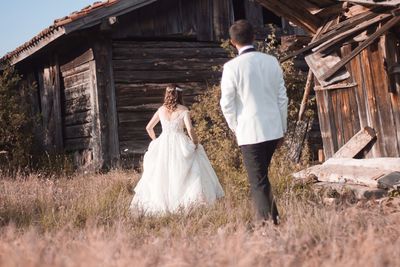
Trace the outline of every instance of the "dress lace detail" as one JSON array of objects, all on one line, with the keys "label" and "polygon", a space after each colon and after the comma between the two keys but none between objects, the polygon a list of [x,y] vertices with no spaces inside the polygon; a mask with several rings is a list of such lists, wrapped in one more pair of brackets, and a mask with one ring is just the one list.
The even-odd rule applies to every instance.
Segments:
[{"label": "dress lace detail", "polygon": [[171,133],[183,133],[184,125],[184,121],[183,119],[186,114],[188,114],[188,111],[181,111],[176,117],[172,119],[166,119],[165,117],[160,115],[160,119],[162,126],[162,134]]}]

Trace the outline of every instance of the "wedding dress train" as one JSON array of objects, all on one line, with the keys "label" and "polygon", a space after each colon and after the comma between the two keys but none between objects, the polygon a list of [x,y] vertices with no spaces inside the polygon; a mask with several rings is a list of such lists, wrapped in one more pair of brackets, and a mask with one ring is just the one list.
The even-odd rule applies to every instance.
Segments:
[{"label": "wedding dress train", "polygon": [[144,170],[141,178],[134,190],[135,194],[130,207],[132,211],[142,211],[147,214],[163,214],[169,212],[175,212],[182,208],[184,209],[193,205],[205,203],[210,204],[225,194],[211,165],[203,147],[199,144],[197,148],[190,139],[184,132],[184,118],[190,119],[188,110],[180,112],[174,119],[169,119],[160,112],[160,119],[162,126],[162,132],[160,136],[151,142],[144,156],[143,167]]}]

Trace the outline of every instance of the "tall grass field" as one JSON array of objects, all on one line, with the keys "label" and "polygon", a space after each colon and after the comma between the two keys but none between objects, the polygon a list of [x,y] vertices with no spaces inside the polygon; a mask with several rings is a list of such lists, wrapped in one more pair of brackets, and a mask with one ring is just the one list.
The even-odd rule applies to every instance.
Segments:
[{"label": "tall grass field", "polygon": [[126,171],[114,171],[107,174],[85,175],[57,178],[34,175],[10,179],[3,177],[0,181],[0,266],[8,267],[19,266],[27,267],[44,266],[245,266],[400,266],[400,209],[398,199],[389,199],[356,203],[344,198],[331,205],[324,204],[323,197],[306,187],[295,186],[290,183],[288,167],[274,162],[271,175],[282,219],[281,225],[253,226],[251,208],[247,188],[232,177],[243,174],[232,173],[220,176],[227,195],[213,206],[194,208],[190,211],[159,217],[131,216],[128,207],[133,194],[132,190],[139,177],[138,173]]}]

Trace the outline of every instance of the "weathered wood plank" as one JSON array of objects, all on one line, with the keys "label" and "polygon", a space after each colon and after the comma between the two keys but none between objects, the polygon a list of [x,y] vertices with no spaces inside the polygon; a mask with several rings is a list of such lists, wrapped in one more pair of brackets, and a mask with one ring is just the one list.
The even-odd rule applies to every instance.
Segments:
[{"label": "weathered wood plank", "polygon": [[148,59],[127,59],[113,60],[113,65],[114,71],[124,71],[147,70],[155,70],[153,71],[162,70],[209,70],[218,66],[225,64],[228,60],[227,58],[179,58],[181,59],[172,58],[170,59],[150,58]]},{"label": "weathered wood plank", "polygon": [[[168,83],[140,83],[126,84],[116,83],[116,91],[117,97],[125,97],[123,96],[131,97],[150,96],[148,97],[155,96],[164,96],[166,87],[167,87]],[[193,94],[204,91],[208,86],[203,82],[190,82],[188,83],[178,83],[177,85],[184,90],[184,94]]]},{"label": "weathered wood plank", "polygon": [[81,55],[77,57],[73,60],[61,66],[60,69],[62,73],[70,71],[94,59],[94,57],[92,49],[90,49],[86,51]]},{"label": "weathered wood plank", "polygon": [[354,166],[350,166],[336,165],[330,164],[328,165],[324,163],[312,169],[307,169],[298,173],[294,174],[295,177],[300,177],[312,175],[316,176],[319,181],[335,183],[348,183],[367,186],[375,188],[378,186],[377,179],[385,175],[385,171],[380,169],[366,166],[362,168]]},{"label": "weathered wood plank", "polygon": [[400,17],[395,17],[391,19],[370,36],[348,55],[340,60],[340,62],[336,63],[330,70],[324,73],[321,77],[322,80],[326,80],[330,78],[331,77],[343,67],[353,58],[358,54],[364,49],[373,43],[374,41],[391,28],[400,22]]},{"label": "weathered wood plank", "polygon": [[48,151],[57,153],[61,152],[63,146],[62,137],[61,109],[60,98],[60,84],[59,67],[56,59],[50,65],[45,67],[39,71],[39,86],[41,101],[42,122],[44,131],[44,135],[43,138],[45,147]]},{"label": "weathered wood plank", "polygon": [[103,157],[105,167],[118,167],[120,158],[118,132],[118,116],[116,107],[117,101],[114,78],[112,55],[112,44],[110,40],[101,39],[95,44],[94,53],[95,51],[96,61],[97,91],[99,103],[99,114],[101,134],[102,157]]},{"label": "weathered wood plank", "polygon": [[132,0],[130,1],[121,1],[113,4],[109,6],[97,9],[93,11],[89,14],[80,19],[78,19],[66,25],[65,24],[66,34],[80,29],[88,28],[101,23],[103,18],[124,14],[139,8],[151,4],[157,0]]},{"label": "weathered wood plank", "polygon": [[89,123],[87,123],[85,124],[73,126],[69,126],[65,127],[65,138],[67,139],[82,138],[87,137],[91,137],[93,128],[91,124]]},{"label": "weathered wood plank", "polygon": [[64,121],[65,126],[71,126],[81,124],[90,123],[92,122],[92,118],[90,110],[85,112],[80,113],[76,113],[69,115],[65,116]]},{"label": "weathered wood plank", "polygon": [[85,83],[89,83],[90,79],[90,71],[86,71],[67,77],[64,78],[64,85],[66,89],[80,85]]},{"label": "weathered wood plank", "polygon": [[77,113],[84,112],[88,111],[92,109],[92,107],[90,99],[90,95],[83,95],[80,97],[75,99],[69,100],[65,102],[65,114],[68,115]]},{"label": "weathered wood plank", "polygon": [[[328,31],[319,38],[314,41],[307,46],[299,50],[295,51],[280,59],[281,63],[291,58],[307,52],[316,47],[322,44],[327,43],[334,45],[340,41],[350,36],[367,28],[372,25],[377,23],[390,17],[390,14],[384,14],[378,15],[372,12],[368,12],[363,16],[361,16],[354,20],[350,19],[336,25],[329,27]],[[331,42],[332,38],[333,38],[335,42]]]},{"label": "weathered wood plank", "polygon": [[213,10],[212,4],[213,0],[199,0],[197,1],[196,2],[196,7],[197,9],[195,14],[196,16],[196,21],[197,27],[196,31],[197,39],[200,41],[208,41],[213,40],[214,35],[213,30],[212,10]]},{"label": "weathered wood plank", "polygon": [[372,25],[376,24],[376,23],[385,21],[391,17],[391,15],[389,14],[380,14],[373,18],[368,20],[363,21],[354,27],[348,30],[341,33],[335,34],[337,35],[332,36],[332,38],[312,49],[313,52],[322,52],[335,45],[340,41],[350,36],[359,34],[360,33],[364,30],[369,28]]},{"label": "weathered wood plank", "polygon": [[62,27],[59,28],[54,30],[52,34],[51,34],[46,37],[41,38],[43,39],[38,40],[36,44],[29,47],[25,49],[11,58],[10,63],[12,65],[14,65],[23,60],[29,57],[52,42],[65,34],[65,29]]},{"label": "weathered wood plank", "polygon": [[76,139],[66,139],[64,140],[65,144],[65,151],[67,152],[71,152],[83,150],[91,148],[90,147],[90,138],[78,138]]},{"label": "weathered wood plank", "polygon": [[313,82],[313,74],[311,70],[309,70],[307,77],[306,83],[305,87],[301,104],[299,110],[298,121],[302,121],[302,118],[306,109],[308,101],[309,95],[310,94]]},{"label": "weathered wood plank", "polygon": [[[280,16],[285,17],[292,21],[297,25],[303,27],[312,33],[316,33],[318,29],[322,23],[321,19],[316,16],[314,16],[305,9],[300,7],[301,6],[294,5],[288,0],[282,1],[264,0],[259,3],[275,13]],[[286,7],[291,6],[290,10]]]},{"label": "weathered wood plank", "polygon": [[115,40],[112,44],[113,49],[125,48],[126,49],[132,49],[155,48],[164,48],[162,49],[169,48],[187,48],[185,49],[189,48],[193,49],[198,48],[216,48],[220,49],[221,48],[219,44],[220,43],[212,42],[190,42],[184,41],[180,42],[172,41],[164,41],[160,42],[150,41],[139,42],[131,41],[121,41]]},{"label": "weathered wood plank", "polygon": [[343,135],[343,131],[342,110],[342,104],[340,96],[340,92],[336,91],[330,91],[332,92],[327,92],[328,98],[331,101],[332,105],[332,109],[330,109],[330,124],[335,126],[331,128],[334,130],[336,138],[335,148],[335,152],[336,151],[345,144]]},{"label": "weathered wood plank", "polygon": [[[400,153],[400,75],[392,74],[392,76],[389,72],[389,76],[387,78],[390,88],[390,96],[392,109],[396,132],[397,132],[397,142],[399,151]],[[394,65],[400,62],[400,51],[398,45],[398,38],[394,34],[390,33],[391,34],[386,35],[384,39],[384,43],[385,49],[383,49],[384,55],[384,59],[386,62],[389,70]]]},{"label": "weathered wood plank", "polygon": [[152,71],[118,71],[113,74],[115,74],[114,78],[117,83],[139,83],[154,82],[152,83],[161,82],[191,82],[195,81],[198,82],[202,82],[216,80],[222,75],[218,72],[215,72],[211,70],[201,71],[196,71],[188,70],[186,71],[160,71],[156,72]]},{"label": "weathered wood plank", "polygon": [[321,136],[323,141],[323,146],[324,150],[325,158],[331,158],[335,151],[335,145],[337,142],[336,132],[334,128],[334,124],[331,120],[330,112],[331,110],[331,104],[329,104],[329,97],[326,91],[316,91],[316,95],[318,110],[318,115],[321,132]]},{"label": "weathered wood plank", "polygon": [[[147,89],[139,90],[129,90],[129,88],[121,87],[117,92],[117,102],[126,100],[129,101],[129,99],[136,98],[150,97],[151,98],[164,98],[165,92],[165,88],[161,88],[146,90]],[[192,96],[197,95],[202,93],[204,89],[203,88],[193,89],[186,89],[185,87],[184,92],[184,101],[186,101],[186,96]]]},{"label": "weathered wood plank", "polygon": [[[370,48],[367,48],[361,52],[360,63],[361,63],[363,79],[365,94],[365,100],[367,112],[368,124],[373,128],[379,130],[380,121],[377,112],[377,106],[375,93],[374,86],[374,82],[372,78],[371,65],[372,63],[369,58]],[[380,144],[371,146],[371,152],[370,157],[380,157],[383,155]],[[379,139],[376,140],[379,142]]]},{"label": "weathered wood plank", "polygon": [[[361,130],[359,120],[356,114],[358,114],[358,109],[355,97],[355,90],[354,86],[348,90],[340,90],[341,94],[343,106],[342,111],[344,135],[344,141],[347,142],[358,132]],[[350,53],[352,48],[350,44],[344,45],[341,49],[341,56],[344,56]],[[350,73],[351,69],[351,65],[347,63],[346,68]],[[351,76],[347,81],[349,83],[354,80]]]},{"label": "weathered wood plank", "polygon": [[340,84],[335,84],[327,86],[315,86],[314,89],[316,91],[333,90],[348,89],[353,88],[358,86],[358,84],[356,83],[338,83]]},{"label": "weathered wood plank", "polygon": [[393,111],[391,103],[390,95],[387,90],[389,86],[386,74],[386,69],[384,59],[384,38],[378,42],[373,44],[370,51],[370,61],[373,62],[371,72],[372,70],[377,107],[377,112],[381,125],[379,125],[379,139],[378,141],[381,145],[386,157],[400,157],[400,153],[398,147],[398,143],[393,141],[397,140],[396,126],[393,115]]},{"label": "weathered wood plank", "polygon": [[[233,22],[233,17],[234,15],[232,11],[233,11],[232,1],[228,0],[221,0],[217,1],[212,1],[213,7],[213,12],[212,14],[213,18],[214,40],[218,41],[223,39],[227,39],[229,36],[229,28],[230,26]],[[261,14],[261,19],[262,17],[262,12]],[[261,11],[261,7],[259,7],[260,9]]]},{"label": "weathered wood plank", "polygon": [[251,1],[248,0],[244,1],[245,12],[246,18],[253,26],[258,27],[264,27],[263,14],[262,10],[262,6],[260,6],[260,4],[255,1]]},{"label": "weathered wood plank", "polygon": [[64,78],[81,73],[89,70],[89,64],[87,63],[83,63],[85,64],[76,67],[69,70],[64,70],[66,71],[62,72],[62,77]]},{"label": "weathered wood plank", "polygon": [[118,107],[118,112],[134,112],[139,111],[137,112],[146,111],[156,111],[160,106],[160,104],[146,104],[142,105],[132,106]]},{"label": "weathered wood plank", "polygon": [[221,48],[222,49],[208,48],[191,48],[187,49],[177,48],[144,48],[140,49],[120,48],[113,48],[113,59],[120,59],[124,60],[125,59],[149,59],[160,58],[164,59],[171,58],[175,59],[178,58],[223,58],[227,57],[227,52]]},{"label": "weathered wood plank", "polygon": [[51,74],[54,93],[54,103],[53,107],[54,111],[54,124],[55,144],[57,153],[61,153],[63,150],[63,144],[62,121],[62,116],[61,93],[61,81],[60,68],[57,57],[53,64],[54,64],[51,70],[53,73]]},{"label": "weathered wood plank", "polygon": [[320,84],[325,87],[332,84],[348,79],[350,75],[345,69],[333,77],[329,80],[322,79],[326,73],[339,62],[341,61],[341,59],[336,52],[333,52],[329,55],[323,56],[320,52],[316,52],[305,57],[305,60]]},{"label": "weathered wood plank", "polygon": [[90,95],[90,87],[89,83],[83,83],[85,84],[80,84],[80,85],[68,88],[65,89],[64,93],[64,97],[66,101],[75,99],[80,97],[84,95]]},{"label": "weathered wood plank", "polygon": [[[157,96],[155,97],[137,97],[133,98],[127,97],[118,97],[117,105],[118,107],[131,106],[146,104],[158,103],[161,106],[164,101],[164,96]],[[193,102],[195,97],[199,95],[185,95],[184,98],[185,103],[188,102]]]},{"label": "weathered wood plank", "polygon": [[366,127],[360,131],[354,136],[343,146],[333,155],[333,158],[353,158],[363,150],[376,136],[375,130],[370,127]]},{"label": "weathered wood plank", "polygon": [[102,152],[103,147],[101,141],[101,128],[99,108],[99,95],[98,80],[96,66],[96,61],[90,61],[90,78],[91,90],[90,99],[89,104],[90,102],[90,109],[93,120],[92,124],[91,141],[90,145],[91,147],[93,157],[90,165],[93,169],[97,170],[103,167],[104,160]]},{"label": "weathered wood plank", "polygon": [[359,168],[367,167],[374,168],[378,168],[386,172],[400,171],[400,158],[380,157],[376,158],[365,159],[339,158],[332,158],[328,160],[323,164],[326,165],[349,166]]}]

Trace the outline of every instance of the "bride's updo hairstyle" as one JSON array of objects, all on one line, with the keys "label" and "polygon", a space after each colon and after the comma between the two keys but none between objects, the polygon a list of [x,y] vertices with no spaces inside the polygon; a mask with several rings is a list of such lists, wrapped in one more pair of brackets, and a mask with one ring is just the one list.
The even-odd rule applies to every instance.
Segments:
[{"label": "bride's updo hairstyle", "polygon": [[164,104],[163,105],[170,111],[175,111],[180,103],[181,106],[182,104],[183,106],[183,93],[181,88],[177,87],[177,85],[175,84],[169,84],[166,89],[164,100]]}]

